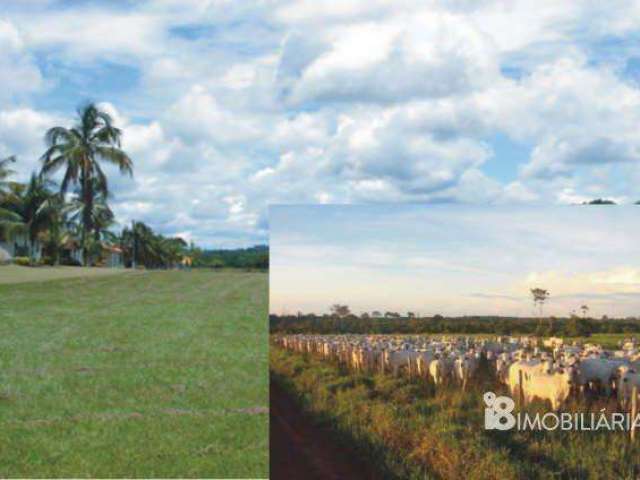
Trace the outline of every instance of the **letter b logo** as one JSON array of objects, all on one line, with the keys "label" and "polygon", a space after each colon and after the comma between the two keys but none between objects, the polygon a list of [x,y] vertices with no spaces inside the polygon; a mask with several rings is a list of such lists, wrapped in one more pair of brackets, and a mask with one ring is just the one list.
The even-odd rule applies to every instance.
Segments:
[{"label": "letter b logo", "polygon": [[484,401],[488,408],[485,408],[485,429],[508,430],[514,427],[516,422],[515,416],[511,413],[515,407],[515,402],[511,398],[504,396],[497,396],[492,392],[486,392],[483,397]]}]

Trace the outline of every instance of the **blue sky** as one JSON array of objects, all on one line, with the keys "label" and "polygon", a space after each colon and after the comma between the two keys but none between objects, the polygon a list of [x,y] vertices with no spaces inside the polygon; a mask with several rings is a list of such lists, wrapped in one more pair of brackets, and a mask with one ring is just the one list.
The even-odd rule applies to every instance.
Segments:
[{"label": "blue sky", "polygon": [[72,125],[75,109],[85,101],[99,101],[125,131],[124,144],[135,162],[134,179],[113,177],[113,206],[122,224],[139,218],[165,234],[180,235],[210,247],[242,246],[268,241],[267,205],[283,203],[377,203],[384,202],[531,205],[568,204],[605,196],[626,204],[640,199],[640,1],[600,2],[516,1],[506,8],[503,1],[313,0],[280,1],[170,0],[123,2],[32,0],[6,5],[0,13],[0,156],[15,154],[19,159],[17,179],[25,179],[38,165],[45,130],[53,125]]},{"label": "blue sky", "polygon": [[640,254],[636,241],[640,237],[639,206],[520,206],[406,205],[275,206],[270,209],[271,238],[270,307],[272,313],[326,312],[332,303],[346,303],[355,311],[412,311],[424,314],[471,315],[476,314],[530,316],[535,314],[528,289],[537,287],[548,289],[551,295],[544,310],[549,314],[565,317],[585,303],[593,316],[636,316],[640,310]]}]

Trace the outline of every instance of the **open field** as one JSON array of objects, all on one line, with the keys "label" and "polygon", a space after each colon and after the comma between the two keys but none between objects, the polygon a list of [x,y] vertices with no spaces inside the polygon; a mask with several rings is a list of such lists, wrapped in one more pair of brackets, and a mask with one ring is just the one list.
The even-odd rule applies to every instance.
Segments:
[{"label": "open field", "polygon": [[266,477],[268,469],[267,286],[267,275],[259,273],[167,271],[136,275],[111,275],[0,286],[0,477]]},{"label": "open field", "polygon": [[129,273],[138,273],[136,272],[129,272],[124,269],[89,267],[57,266],[57,267],[46,266],[38,267],[28,267],[13,265],[0,266],[0,285],[5,284],[15,284],[29,282],[37,282],[81,277],[88,278],[118,274]]},{"label": "open field", "polygon": [[611,333],[597,333],[587,337],[564,337],[565,343],[578,342],[586,342],[600,345],[606,349],[615,349],[619,348],[619,342],[620,342],[632,336],[637,337],[637,334]]},{"label": "open field", "polygon": [[[506,394],[506,388],[497,385],[491,375],[483,374],[469,384],[466,392],[456,385],[437,388],[421,379],[366,373],[355,373],[329,361],[272,346],[270,360],[272,382],[290,392],[318,423],[332,428],[336,443],[352,447],[385,478],[409,479],[438,478],[496,479],[563,478],[636,478],[640,468],[640,443],[631,444],[625,432],[508,431],[504,432],[483,429],[484,412],[483,393],[489,390]],[[572,399],[566,407],[567,411],[598,411],[605,403]],[[548,411],[537,401],[526,407],[528,411],[539,412]]]}]

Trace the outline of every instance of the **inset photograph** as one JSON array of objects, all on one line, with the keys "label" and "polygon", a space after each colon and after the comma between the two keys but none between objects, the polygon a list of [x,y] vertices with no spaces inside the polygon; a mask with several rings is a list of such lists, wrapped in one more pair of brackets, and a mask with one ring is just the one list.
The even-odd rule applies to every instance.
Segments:
[{"label": "inset photograph", "polygon": [[[160,222],[144,208],[131,217],[133,202],[118,203],[114,198],[117,181],[138,172],[139,164],[120,143],[122,131],[104,105],[82,105],[73,121],[50,125],[40,133],[46,140],[41,161],[24,182],[17,173],[31,163],[13,156],[0,160],[0,478],[266,478],[268,474],[268,383],[267,360],[268,246],[215,248],[216,239],[176,230],[175,224]],[[141,182],[150,179],[143,172]]]},{"label": "inset photograph", "polygon": [[603,205],[539,206],[390,205],[336,206],[279,206],[270,208],[270,314],[271,478],[439,479],[536,478],[635,478],[640,470],[638,396],[640,389],[640,252],[638,248],[640,207]]}]

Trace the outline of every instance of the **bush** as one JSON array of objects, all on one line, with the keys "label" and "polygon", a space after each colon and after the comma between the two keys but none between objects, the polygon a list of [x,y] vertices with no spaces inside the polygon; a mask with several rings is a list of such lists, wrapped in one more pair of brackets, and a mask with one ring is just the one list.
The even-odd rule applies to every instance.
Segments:
[{"label": "bush", "polygon": [[54,262],[54,260],[53,258],[48,256],[44,256],[39,260],[39,264],[53,266]]},{"label": "bush", "polygon": [[30,259],[27,257],[15,257],[14,260],[14,264],[21,266],[30,266],[31,264]]},{"label": "bush", "polygon": [[61,259],[61,265],[72,266],[82,266],[81,262],[72,258],[69,258],[68,257]]}]

